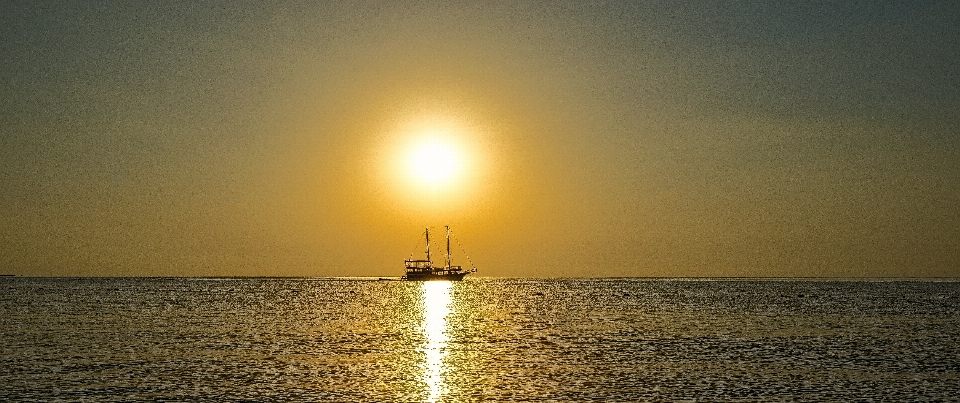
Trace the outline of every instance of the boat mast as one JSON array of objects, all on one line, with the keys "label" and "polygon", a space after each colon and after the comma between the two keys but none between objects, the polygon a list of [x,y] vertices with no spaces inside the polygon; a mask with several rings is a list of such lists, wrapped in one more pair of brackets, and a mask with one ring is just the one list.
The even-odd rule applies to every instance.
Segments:
[{"label": "boat mast", "polygon": [[428,226],[425,231],[426,235],[426,255],[428,263],[431,260],[430,253],[429,228]]},{"label": "boat mast", "polygon": [[450,227],[445,225],[446,229],[446,264],[445,268],[449,269],[451,265],[450,239]]}]

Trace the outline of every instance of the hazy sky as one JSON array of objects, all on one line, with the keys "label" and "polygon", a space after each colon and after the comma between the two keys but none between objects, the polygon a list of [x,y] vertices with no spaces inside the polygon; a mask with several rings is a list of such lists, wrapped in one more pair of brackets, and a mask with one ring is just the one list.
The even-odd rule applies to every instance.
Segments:
[{"label": "hazy sky", "polygon": [[[399,276],[404,258],[419,252],[423,227],[448,225],[484,276],[959,276],[960,267],[960,3],[952,1],[723,2],[516,2],[394,1],[372,2],[1,2],[0,11],[0,273],[24,275],[208,275]],[[464,168],[452,183],[426,188],[400,167],[406,152],[425,133],[440,133],[459,147]],[[457,247],[453,260],[469,265]]]}]

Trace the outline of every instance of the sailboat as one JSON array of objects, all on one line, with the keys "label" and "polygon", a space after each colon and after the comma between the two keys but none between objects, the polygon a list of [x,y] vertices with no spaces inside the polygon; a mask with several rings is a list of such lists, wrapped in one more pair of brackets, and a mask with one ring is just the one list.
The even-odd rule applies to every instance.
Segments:
[{"label": "sailboat", "polygon": [[410,258],[405,260],[405,265],[406,275],[401,278],[404,280],[419,281],[436,280],[461,281],[465,275],[476,272],[476,268],[466,270],[461,266],[455,266],[451,265],[451,257],[450,242],[451,232],[449,226],[445,226],[446,232],[446,247],[445,264],[442,268],[434,266],[431,259],[429,226],[425,231],[426,237],[426,259],[423,260]]}]

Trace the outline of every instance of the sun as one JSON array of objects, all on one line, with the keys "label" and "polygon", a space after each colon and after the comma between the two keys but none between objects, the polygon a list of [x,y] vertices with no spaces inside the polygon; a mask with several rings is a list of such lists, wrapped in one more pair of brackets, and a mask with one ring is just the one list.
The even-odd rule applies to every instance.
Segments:
[{"label": "sun", "polygon": [[406,163],[407,173],[416,184],[434,190],[439,190],[459,180],[463,172],[465,160],[462,150],[455,142],[436,135],[427,135],[410,145],[406,155]]},{"label": "sun", "polygon": [[426,118],[411,119],[386,130],[383,142],[367,160],[374,169],[369,172],[377,177],[376,187],[371,189],[370,194],[383,201],[391,211],[405,211],[417,214],[448,215],[474,209],[491,186],[490,171],[493,164],[487,163],[489,157],[485,135],[478,124],[468,124],[454,119]]}]

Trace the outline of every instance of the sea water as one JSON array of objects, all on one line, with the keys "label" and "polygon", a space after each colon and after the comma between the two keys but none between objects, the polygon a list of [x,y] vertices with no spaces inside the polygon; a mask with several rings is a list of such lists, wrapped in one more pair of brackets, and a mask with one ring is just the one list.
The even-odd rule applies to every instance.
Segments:
[{"label": "sea water", "polygon": [[953,281],[864,281],[704,279],[500,279],[473,277],[461,282],[409,282],[366,279],[27,278],[0,278],[0,401],[409,401],[413,402],[536,401],[939,401],[960,397],[960,283]]}]

